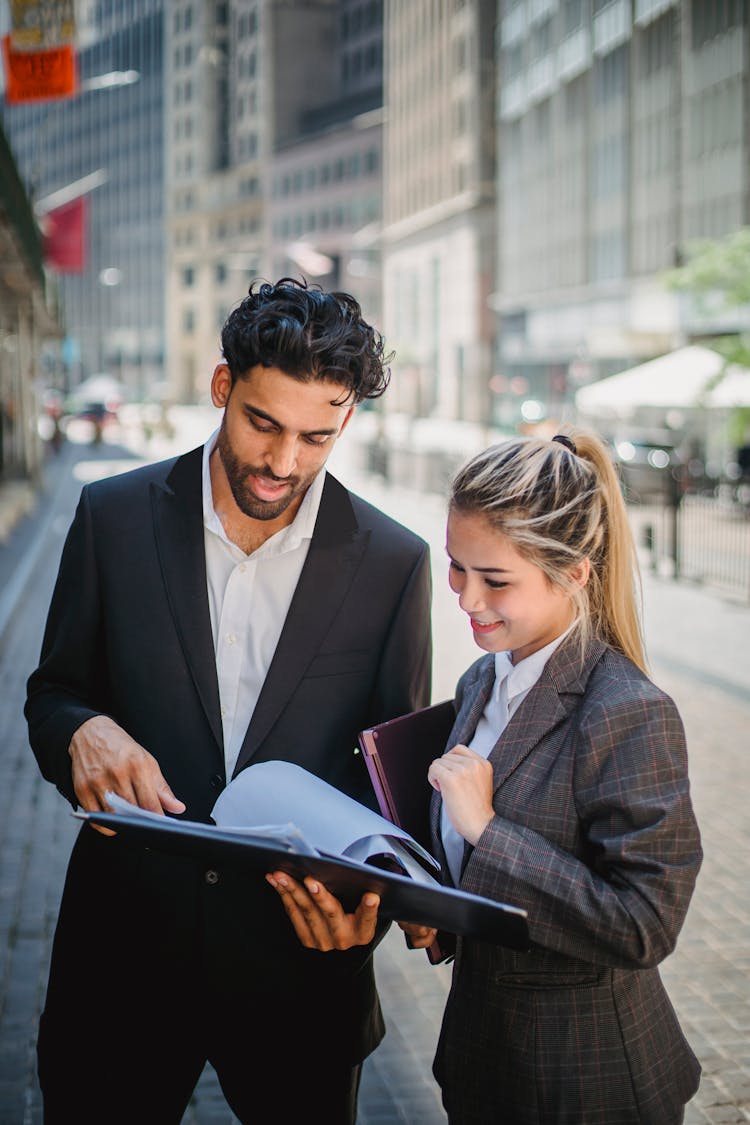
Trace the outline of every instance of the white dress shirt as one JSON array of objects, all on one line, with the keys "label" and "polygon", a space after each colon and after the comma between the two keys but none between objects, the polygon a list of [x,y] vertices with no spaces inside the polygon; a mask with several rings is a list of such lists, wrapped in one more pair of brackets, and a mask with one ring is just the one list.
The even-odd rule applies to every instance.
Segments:
[{"label": "white dress shirt", "polygon": [[209,462],[218,434],[218,429],[203,446],[203,515],[208,599],[215,652],[222,720],[226,778],[231,779],[241,746],[277,645],[308,551],[319,508],[326,472],[321,470],[308,489],[293,521],[273,535],[249,555],[229,540],[214,509]]},{"label": "white dress shirt", "polygon": [[[516,665],[512,664],[510,651],[495,653],[495,679],[494,684],[469,746],[476,753],[487,758],[516,711],[540,677],[548,660],[573,627],[572,624],[565,632],[541,649],[522,660]],[[441,833],[449,868],[455,886],[459,885],[463,859],[465,841],[452,826],[443,801],[441,812]]]}]

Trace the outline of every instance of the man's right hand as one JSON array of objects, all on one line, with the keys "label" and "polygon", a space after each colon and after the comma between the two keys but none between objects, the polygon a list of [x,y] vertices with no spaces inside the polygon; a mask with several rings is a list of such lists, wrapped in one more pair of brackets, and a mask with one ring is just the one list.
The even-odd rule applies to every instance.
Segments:
[{"label": "man's right hand", "polygon": [[[105,795],[109,790],[143,809],[158,813],[180,813],[185,811],[185,804],[175,796],[162,774],[156,759],[133,739],[107,715],[97,715],[84,722],[75,732],[69,746],[74,789],[79,803],[85,811],[103,811],[108,808]],[[113,831],[95,826],[104,835],[113,835]]]}]

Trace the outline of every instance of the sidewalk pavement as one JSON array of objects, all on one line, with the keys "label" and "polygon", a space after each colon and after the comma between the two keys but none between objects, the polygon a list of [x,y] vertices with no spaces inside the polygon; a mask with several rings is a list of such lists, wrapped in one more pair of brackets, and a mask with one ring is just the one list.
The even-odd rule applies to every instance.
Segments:
[{"label": "sidewalk pavement", "polygon": [[[750,727],[750,608],[726,603],[711,591],[644,574],[645,624],[655,680],[677,700],[687,730],[694,802],[702,831],[705,857],[695,896],[676,951],[663,966],[663,975],[686,1034],[704,1066],[701,1088],[686,1112],[685,1125],[750,1121],[750,815],[747,798],[750,770],[747,740]],[[0,792],[0,1121],[13,1125],[40,1125],[40,1101],[34,1073],[34,1041],[51,939],[68,851],[76,829],[64,802],[39,776],[28,747],[22,717],[23,683],[36,658],[57,559],[80,479],[126,466],[138,458],[151,460],[201,442],[213,427],[213,416],[203,412],[174,439],[139,444],[134,435],[122,434],[122,448],[66,450],[50,475],[49,495],[39,499],[38,520],[24,520],[0,550],[0,601],[22,566],[24,583],[16,582],[14,611],[0,614],[0,752],[5,785]],[[450,975],[449,966],[430,966],[422,952],[406,950],[400,931],[393,929],[376,953],[376,966],[388,1031],[384,1042],[364,1065],[358,1125],[438,1125],[445,1122],[430,1067]],[[448,590],[443,542],[445,510],[443,498],[388,487],[358,471],[355,427],[334,453],[330,467],[351,485],[427,538],[433,550],[435,654],[434,699],[449,697],[458,676],[477,654],[464,620]],[[235,1125],[210,1068],[206,1069],[182,1125]]]}]

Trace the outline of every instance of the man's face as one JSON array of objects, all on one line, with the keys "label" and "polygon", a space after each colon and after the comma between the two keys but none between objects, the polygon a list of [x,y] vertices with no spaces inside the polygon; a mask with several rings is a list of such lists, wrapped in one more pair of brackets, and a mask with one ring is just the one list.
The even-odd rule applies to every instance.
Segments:
[{"label": "man's face", "polygon": [[235,502],[243,514],[253,519],[266,521],[289,515],[282,522],[291,522],[307,489],[328,458],[337,438],[348,422],[353,410],[346,388],[332,382],[302,382],[273,367],[255,366],[232,386],[229,369],[223,364],[216,368],[211,386],[214,405],[225,408],[216,448]]}]

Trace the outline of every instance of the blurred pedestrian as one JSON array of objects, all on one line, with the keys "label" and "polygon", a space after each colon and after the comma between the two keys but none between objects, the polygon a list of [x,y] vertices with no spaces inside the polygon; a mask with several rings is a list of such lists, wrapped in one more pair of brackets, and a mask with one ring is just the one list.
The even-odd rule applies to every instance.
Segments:
[{"label": "blurred pedestrian", "polygon": [[[382,394],[389,375],[382,337],[365,321],[354,298],[285,280],[252,288],[223,326],[223,359],[211,377],[212,401],[223,413],[217,433],[192,453],[85,486],[65,546],[37,670],[29,678],[26,712],[32,745],[43,773],[76,808],[106,809],[108,789],[149,810],[206,822],[225,783],[251,762],[279,759],[298,763],[361,801],[370,793],[366,770],[354,751],[358,729],[430,702],[430,557],[424,541],[348,491],[325,471],[325,462],[360,401]],[[240,868],[213,868],[195,858],[163,855],[84,825],[73,848],[59,917],[37,1050],[46,1124],[179,1125],[206,1060],[213,1064],[231,1109],[242,1122],[297,1122],[310,1113],[331,1125],[353,1125],[361,1062],[385,1033],[373,975],[373,943],[329,959],[304,950],[295,940],[278,899],[263,879]]]},{"label": "blurred pedestrian", "polygon": [[[590,434],[507,441],[480,454],[459,471],[452,486],[447,533],[451,585],[469,619],[476,644],[486,652],[460,679],[456,694],[457,717],[447,752],[432,763],[434,847],[450,882],[463,890],[527,909],[531,946],[523,953],[467,938],[459,940],[434,1068],[451,1125],[675,1125],[683,1119],[684,1106],[697,1089],[700,1067],[683,1035],[656,968],[674,947],[688,907],[703,854],[691,804],[683,727],[675,705],[647,676],[637,605],[637,558],[616,474],[604,446]],[[301,939],[316,948],[344,947],[354,929],[324,888],[306,890],[277,872],[274,879]],[[414,946],[428,946],[435,931],[404,924]],[[360,920],[359,937],[370,937]]]}]

